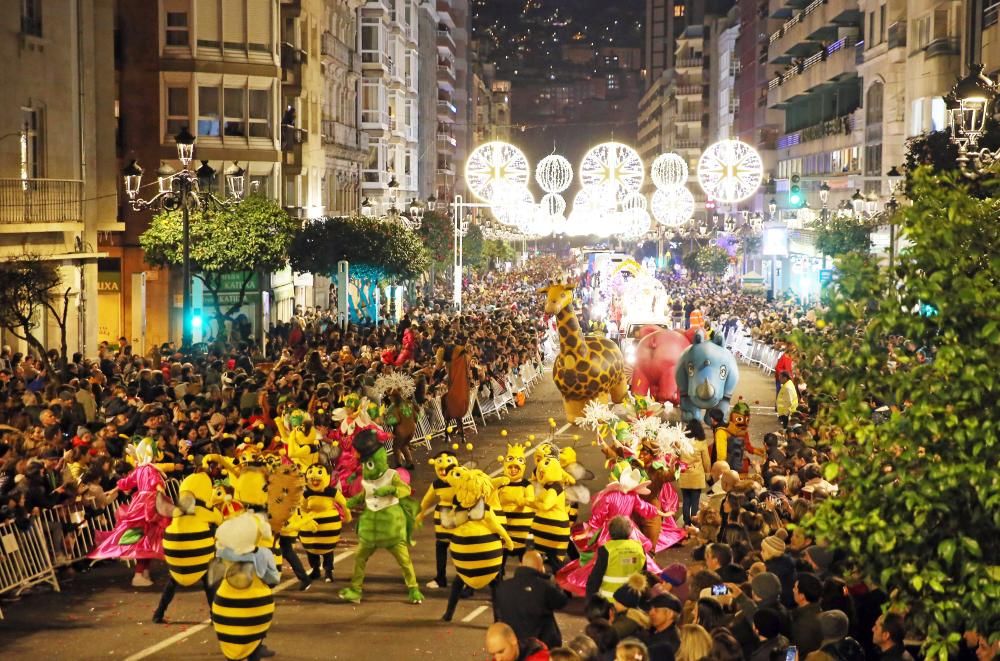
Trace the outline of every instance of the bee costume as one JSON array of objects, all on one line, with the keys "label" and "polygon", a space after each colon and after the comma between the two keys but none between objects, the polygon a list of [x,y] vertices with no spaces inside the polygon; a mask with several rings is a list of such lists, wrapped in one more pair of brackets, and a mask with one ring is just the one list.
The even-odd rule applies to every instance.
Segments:
[{"label": "bee costume", "polygon": [[213,487],[210,477],[205,473],[196,473],[184,478],[179,487],[179,493],[173,519],[166,529],[163,540],[164,554],[169,571],[169,576],[158,606],[153,616],[153,623],[163,623],[166,610],[173,599],[178,586],[189,587],[201,582],[210,607],[213,599],[213,591],[207,579],[208,568],[215,555],[215,529],[222,521],[222,513],[215,507],[223,502],[225,494],[221,487],[217,489]]},{"label": "bee costume", "polygon": [[418,525],[422,523],[429,508],[434,507],[436,574],[434,579],[426,584],[431,589],[443,588],[447,586],[446,570],[448,549],[452,532],[441,523],[441,513],[453,506],[454,489],[446,480],[449,472],[459,464],[455,453],[449,450],[443,450],[428,461],[435,469],[435,478],[421,501],[417,518]]},{"label": "bee costume", "polygon": [[316,524],[308,529],[304,527],[300,529],[299,539],[307,554],[312,571],[310,575],[311,579],[319,578],[321,561],[327,582],[332,582],[333,576],[334,550],[340,539],[342,526],[342,511],[344,521],[351,522],[351,517],[346,501],[340,491],[331,481],[330,474],[326,467],[317,463],[309,467],[305,473],[305,500],[302,509],[303,518],[310,518]]},{"label": "bee costume", "polygon": [[547,560],[555,571],[563,564],[570,539],[570,526],[565,489],[566,485],[575,483],[575,479],[564,471],[558,458],[548,454],[548,446],[541,446],[535,455],[536,461],[535,477],[536,483],[534,508],[535,515],[532,525],[533,547],[546,555]]},{"label": "bee costume", "polygon": [[506,456],[497,458],[503,463],[503,475],[509,482],[502,484],[494,480],[503,514],[506,519],[505,528],[514,543],[511,554],[519,558],[522,557],[528,543],[534,516],[534,487],[526,478],[526,461],[525,452],[528,444],[508,444]]}]

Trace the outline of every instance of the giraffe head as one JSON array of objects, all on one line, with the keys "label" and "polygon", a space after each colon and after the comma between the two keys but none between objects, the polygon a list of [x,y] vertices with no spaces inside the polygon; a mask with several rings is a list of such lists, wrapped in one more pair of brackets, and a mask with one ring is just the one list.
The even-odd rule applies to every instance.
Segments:
[{"label": "giraffe head", "polygon": [[562,310],[571,306],[573,299],[573,293],[577,284],[575,280],[562,278],[558,280],[550,280],[548,285],[539,289],[538,293],[545,296],[544,312],[547,314],[556,314]]}]

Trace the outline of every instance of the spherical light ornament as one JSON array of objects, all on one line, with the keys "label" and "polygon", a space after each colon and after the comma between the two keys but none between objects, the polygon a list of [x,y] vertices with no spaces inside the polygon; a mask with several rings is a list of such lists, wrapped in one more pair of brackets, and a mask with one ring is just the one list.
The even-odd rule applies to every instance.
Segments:
[{"label": "spherical light ornament", "polygon": [[546,214],[550,216],[558,216],[564,213],[567,207],[565,199],[559,194],[550,192],[544,195],[540,202],[540,209]]},{"label": "spherical light ornament", "polygon": [[527,187],[506,188],[500,185],[497,203],[491,206],[491,210],[494,216],[499,222],[509,225],[516,225],[519,219],[526,217],[533,217],[535,210],[535,203],[533,195]]},{"label": "spherical light ornament", "polygon": [[482,144],[472,152],[466,162],[465,176],[468,187],[475,197],[486,203],[494,204],[495,190],[500,183],[525,187],[529,180],[530,167],[524,153],[516,147],[508,143],[496,141]]},{"label": "spherical light ornament", "polygon": [[622,200],[621,205],[623,210],[640,210],[645,211],[647,208],[647,202],[644,196],[637,192],[631,192]]},{"label": "spherical light ornament", "polygon": [[637,191],[641,188],[645,176],[643,163],[638,153],[631,147],[622,143],[610,142],[597,145],[585,154],[581,164],[579,174],[583,188],[604,187],[619,201],[632,191]]},{"label": "spherical light ornament", "polygon": [[569,234],[569,221],[567,217],[561,214],[552,217],[552,235],[565,235]]},{"label": "spherical light ornament", "polygon": [[660,189],[654,192],[651,202],[652,215],[660,224],[670,227],[676,227],[688,221],[694,213],[695,203],[694,197],[686,187],[675,187],[667,190]]},{"label": "spherical light ornament", "polygon": [[727,204],[733,204],[744,200],[753,195],[760,185],[763,177],[763,164],[758,152],[746,143],[736,140],[722,140],[712,145],[704,152],[699,160],[697,174],[699,183],[709,198]]},{"label": "spherical light ornament", "polygon": [[689,175],[688,165],[684,158],[675,153],[665,153],[657,157],[651,166],[650,177],[656,187],[663,189],[685,185]]},{"label": "spherical light ornament", "polygon": [[548,193],[560,193],[566,190],[572,182],[573,178],[572,166],[568,160],[562,156],[553,154],[542,159],[536,167],[535,178],[542,190]]}]

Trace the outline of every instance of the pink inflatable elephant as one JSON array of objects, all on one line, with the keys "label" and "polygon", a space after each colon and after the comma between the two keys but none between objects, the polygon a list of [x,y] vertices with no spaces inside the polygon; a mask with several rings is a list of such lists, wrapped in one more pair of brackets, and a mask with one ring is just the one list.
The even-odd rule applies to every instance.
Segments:
[{"label": "pink inflatable elephant", "polygon": [[675,367],[681,355],[691,344],[691,340],[683,333],[650,325],[641,329],[637,336],[641,338],[636,348],[635,364],[631,384],[631,391],[638,395],[649,395],[659,402],[669,401],[675,405],[679,405],[679,393],[675,375]]}]

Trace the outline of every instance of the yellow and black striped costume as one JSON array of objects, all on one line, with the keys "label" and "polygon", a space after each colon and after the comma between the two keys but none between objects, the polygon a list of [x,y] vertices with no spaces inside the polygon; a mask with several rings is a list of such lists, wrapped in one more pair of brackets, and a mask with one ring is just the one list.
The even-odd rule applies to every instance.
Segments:
[{"label": "yellow and black striped costume", "polygon": [[227,660],[233,661],[248,658],[261,643],[270,626],[275,607],[271,588],[262,582],[259,577],[253,575],[252,581],[246,589],[235,588],[227,579],[221,582],[212,604],[212,623],[222,651]]},{"label": "yellow and black striped costume", "polygon": [[321,555],[332,553],[340,539],[342,527],[342,523],[340,511],[337,506],[338,502],[346,510],[347,506],[343,496],[336,487],[330,486],[321,491],[311,491],[307,487],[303,513],[313,519],[317,525],[317,529],[313,531],[300,530],[299,539],[305,551],[312,554]]},{"label": "yellow and black striped costume", "polygon": [[214,534],[215,527],[222,522],[222,514],[217,510],[208,508],[203,501],[197,500],[194,513],[174,517],[164,533],[163,542],[164,556],[170,575],[178,585],[189,587],[200,581],[205,574],[216,553]]},{"label": "yellow and black striped costume", "polygon": [[515,552],[524,549],[527,545],[535,513],[533,508],[534,494],[534,488],[527,479],[522,480],[499,487],[498,495],[502,510],[506,520],[504,526],[513,541]]},{"label": "yellow and black striped costume", "polygon": [[434,521],[435,537],[438,542],[450,542],[453,531],[444,527],[441,522],[441,511],[452,507],[454,499],[454,488],[442,479],[435,479],[425,495],[421,503],[421,513],[436,502],[434,513]]},{"label": "yellow and black striped costume", "polygon": [[560,559],[566,554],[570,538],[570,526],[565,493],[561,482],[544,484],[541,490],[536,496],[535,507],[535,515],[531,528],[534,548],[545,553],[555,559]]},{"label": "yellow and black striped costume", "polygon": [[456,573],[466,585],[474,589],[484,588],[497,578],[503,563],[503,541],[497,531],[500,525],[493,512],[487,509],[484,518],[480,520],[469,520],[450,531],[452,534],[449,549]]}]

